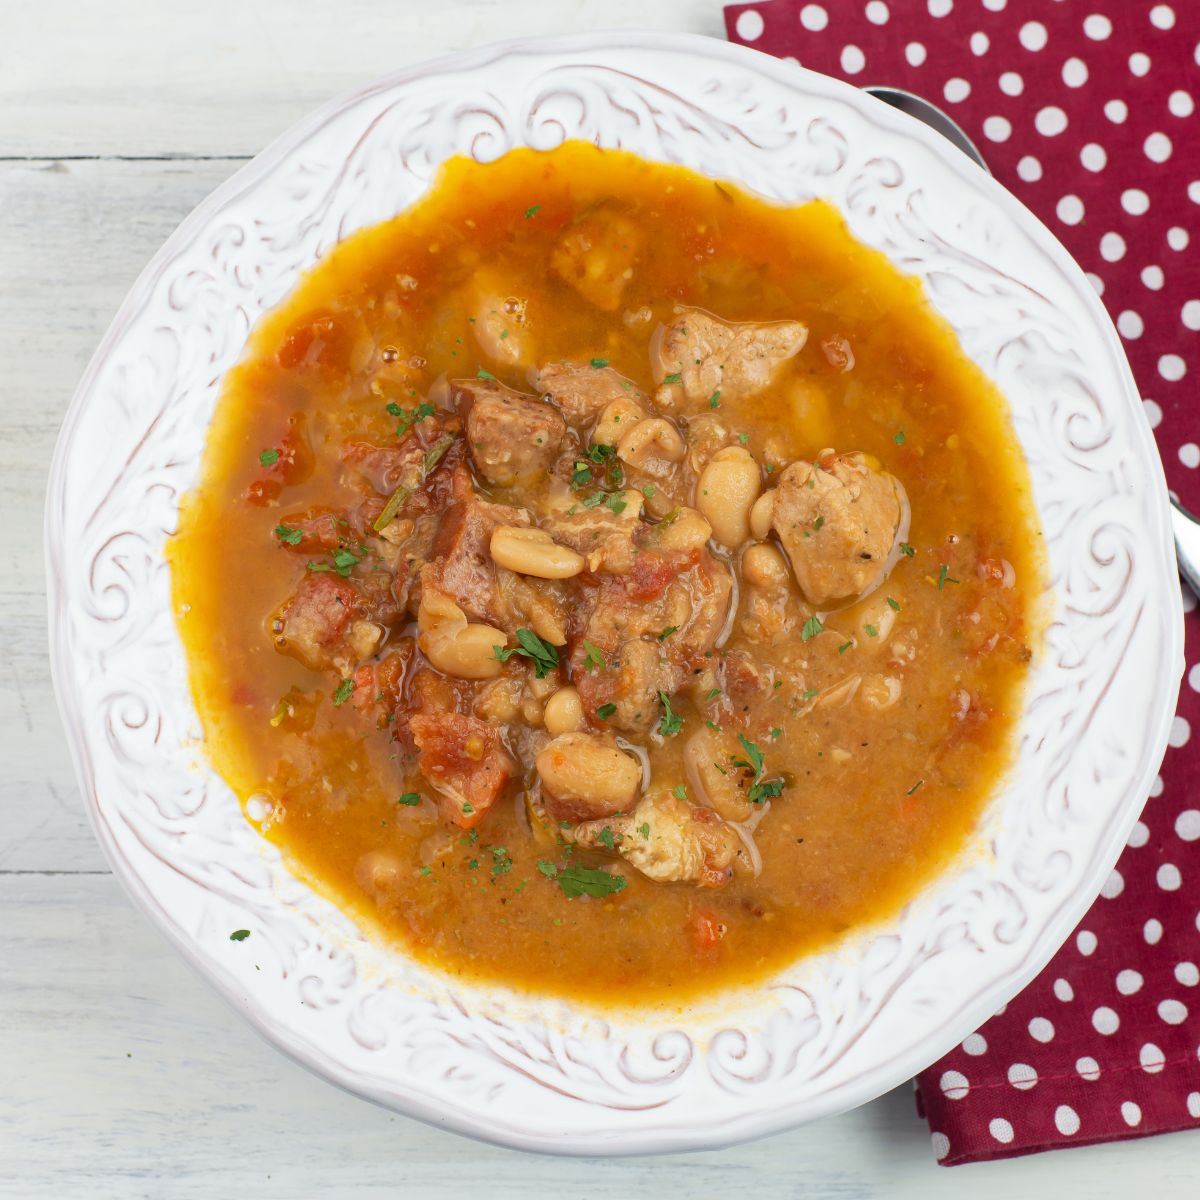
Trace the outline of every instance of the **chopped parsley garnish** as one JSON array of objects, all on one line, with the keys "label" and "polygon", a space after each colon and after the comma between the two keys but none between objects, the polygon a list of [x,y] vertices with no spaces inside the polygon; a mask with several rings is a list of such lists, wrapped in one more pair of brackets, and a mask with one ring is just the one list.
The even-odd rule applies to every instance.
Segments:
[{"label": "chopped parsley garnish", "polygon": [[345,678],[340,682],[333,695],[333,702],[336,707],[340,707],[353,693],[355,689],[355,684],[352,678]]},{"label": "chopped parsley garnish", "polygon": [[558,869],[554,863],[548,860],[543,859],[539,859],[536,864],[538,871],[548,878],[554,878],[557,874]]},{"label": "chopped parsley garnish", "polygon": [[658,691],[658,697],[663,708],[663,715],[658,726],[658,732],[665,737],[673,736],[679,733],[683,726],[683,718],[672,710],[669,696],[664,691]]},{"label": "chopped parsley garnish", "polygon": [[388,410],[390,414],[401,418],[396,430],[396,437],[403,437],[416,423],[434,414],[436,410],[432,404],[423,402],[409,411],[394,405],[389,405]]},{"label": "chopped parsley garnish", "polygon": [[665,375],[663,382],[666,384],[677,384],[681,382],[682,378],[681,372],[674,372]]},{"label": "chopped parsley garnish", "polygon": [[892,610],[897,612],[901,611],[901,605],[893,598],[889,596],[886,599],[887,604]]},{"label": "chopped parsley garnish", "polygon": [[902,554],[907,557],[913,557],[915,554],[915,548],[906,542],[900,542],[899,547]]},{"label": "chopped parsley garnish", "polygon": [[838,653],[845,653],[849,649],[853,647],[853,641],[848,641],[841,644],[838,648]]},{"label": "chopped parsley garnish", "polygon": [[597,840],[610,851],[615,851],[615,843],[612,828],[605,826],[597,836]]},{"label": "chopped parsley garnish", "polygon": [[747,799],[753,804],[761,804],[768,799],[778,797],[782,792],[785,783],[782,779],[762,780],[765,767],[762,752],[758,746],[739,733],[738,739],[750,759],[732,759],[733,765],[751,772],[753,776],[753,782],[747,793]]},{"label": "chopped parsley garnish", "polygon": [[493,859],[493,864],[490,871],[493,880],[511,871],[513,866],[513,862],[506,847],[501,846],[491,848],[490,852]]},{"label": "chopped parsley garnish", "polygon": [[906,793],[907,796],[911,796],[923,785],[924,781],[923,779],[919,779]]},{"label": "chopped parsley garnish", "polygon": [[863,627],[868,636],[873,638],[878,636],[878,630],[874,625],[868,624]]},{"label": "chopped parsley garnish", "polygon": [[937,583],[937,587],[939,591],[943,590],[946,583],[959,584],[960,580],[949,577],[948,572],[949,568],[946,564],[942,564],[940,568]]},{"label": "chopped parsley garnish", "polygon": [[650,835],[650,827],[648,823],[644,823],[638,827],[638,831],[644,839],[648,839]]},{"label": "chopped parsley garnish", "polygon": [[825,518],[822,516],[818,516],[813,523],[813,530],[816,531],[822,528],[825,522]]},{"label": "chopped parsley garnish", "polygon": [[808,688],[802,694],[802,699],[807,700],[815,698],[819,694],[819,690],[815,688]]},{"label": "chopped parsley garnish", "polygon": [[530,219],[540,210],[541,206],[540,204],[534,204],[525,210],[524,215],[525,219]]},{"label": "chopped parsley garnish", "polygon": [[509,649],[497,645],[492,648],[498,661],[505,662],[515,654],[530,658],[534,664],[536,677],[541,679],[559,666],[558,650],[552,645],[544,641],[529,629],[522,627],[517,630],[515,635],[520,645]]},{"label": "chopped parsley garnish", "polygon": [[721,394],[720,390],[718,389],[710,396],[708,402],[710,409],[714,410],[718,408]]},{"label": "chopped parsley garnish", "polygon": [[575,863],[566,867],[558,869],[555,877],[566,897],[572,899],[585,895],[595,898],[601,898],[621,892],[628,885],[623,875],[609,873],[601,869],[587,869]]},{"label": "chopped parsley garnish", "polygon": [[895,434],[894,441],[896,445],[903,445],[905,442],[905,432],[901,429]]},{"label": "chopped parsley garnish", "polygon": [[782,729],[778,727],[773,727],[770,731],[770,736],[774,739],[778,739],[782,734]]},{"label": "chopped parsley garnish", "polygon": [[496,381],[496,376],[483,368],[479,368],[477,372],[477,378],[482,381]]},{"label": "chopped parsley garnish", "polygon": [[706,719],[705,724],[706,726],[715,732],[720,733],[722,728],[710,719]]},{"label": "chopped parsley garnish", "polygon": [[362,560],[360,556],[345,548],[340,548],[333,553],[333,564],[314,562],[310,561],[306,567],[315,573],[326,572],[335,572],[340,576],[346,579],[350,575],[352,568]]},{"label": "chopped parsley garnish", "polygon": [[599,706],[596,710],[597,717],[601,720],[606,720],[616,712],[617,704],[609,702]]},{"label": "chopped parsley garnish", "polygon": [[280,452],[276,449],[268,449],[261,452],[259,458],[260,464],[264,467],[270,467],[277,463],[280,457]]},{"label": "chopped parsley garnish", "polygon": [[250,931],[246,929],[240,929],[232,932],[229,937],[229,940],[236,942],[240,942],[246,940],[250,935]]},{"label": "chopped parsley garnish", "polygon": [[594,357],[590,360],[592,368],[601,369],[608,367],[610,361],[606,358],[600,357]]},{"label": "chopped parsley garnish", "polygon": [[593,474],[589,465],[584,460],[576,460],[574,464],[570,484],[573,489],[578,490],[590,484],[593,480]]},{"label": "chopped parsley garnish", "polygon": [[721,689],[714,687],[706,694],[705,699],[710,701],[721,694]]},{"label": "chopped parsley garnish", "polygon": [[807,620],[801,630],[801,637],[803,641],[807,641],[823,632],[824,628],[823,624],[815,614]]},{"label": "chopped parsley garnish", "polygon": [[661,643],[672,634],[678,630],[679,626],[668,626],[661,631],[657,636],[657,640]]},{"label": "chopped parsley garnish", "polygon": [[464,802],[461,810],[463,815],[471,815],[475,813],[475,808],[468,802]]},{"label": "chopped parsley garnish", "polygon": [[275,527],[274,533],[279,539],[283,543],[294,546],[299,544],[303,537],[302,529],[289,527],[281,524]]},{"label": "chopped parsley garnish", "polygon": [[585,650],[584,668],[588,671],[595,669],[605,670],[607,665],[601,651],[587,639],[583,639],[582,645]]},{"label": "chopped parsley garnish", "polygon": [[739,433],[738,438],[739,442],[743,445],[747,444],[749,439],[748,434],[744,433]]},{"label": "chopped parsley garnish", "polygon": [[397,803],[403,806],[416,806],[420,804],[422,799],[419,793],[413,792],[407,792],[400,795]]},{"label": "chopped parsley garnish", "polygon": [[642,493],[645,498],[649,499],[653,498],[656,493],[656,489],[654,485],[647,485],[642,488]]},{"label": "chopped parsley garnish", "polygon": [[605,493],[596,493],[586,498],[582,502],[584,508],[595,508],[605,502]]},{"label": "chopped parsley garnish", "polygon": [[686,801],[687,797],[686,788],[684,784],[679,784],[673,789],[673,793],[676,798],[682,801]]},{"label": "chopped parsley garnish", "polygon": [[744,734],[738,733],[738,739],[749,757],[750,762],[742,759],[734,759],[733,764],[751,771],[756,777],[761,774],[764,768],[764,759],[761,751],[757,745],[746,738]]},{"label": "chopped parsley garnish", "polygon": [[606,507],[610,509],[614,514],[618,515],[626,509],[627,503],[622,497],[622,493],[611,493],[606,498],[604,502]]},{"label": "chopped parsley garnish", "polygon": [[617,450],[616,446],[610,444],[600,443],[596,443],[589,448],[587,452],[587,457],[594,463],[598,465],[603,465],[607,459],[615,457]]}]

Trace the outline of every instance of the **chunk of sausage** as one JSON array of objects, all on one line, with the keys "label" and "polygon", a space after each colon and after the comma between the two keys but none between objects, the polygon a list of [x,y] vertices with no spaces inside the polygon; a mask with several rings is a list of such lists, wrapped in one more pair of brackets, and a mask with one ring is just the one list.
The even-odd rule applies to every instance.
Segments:
[{"label": "chunk of sausage", "polygon": [[653,791],[642,799],[632,812],[588,821],[577,826],[574,831],[575,844],[594,849],[607,848],[610,838],[617,854],[649,878],[657,882],[684,882],[710,888],[720,887],[729,881],[739,844],[737,834],[712,810],[694,806],[667,791]]},{"label": "chunk of sausage", "polygon": [[[629,501],[619,515],[605,508],[596,507],[569,514],[551,516],[542,522],[544,528],[561,544],[569,547],[584,557],[589,571],[622,574],[631,570],[637,549],[633,539],[639,528],[639,504]],[[634,493],[626,493],[632,501],[637,499]]]},{"label": "chunk of sausage", "polygon": [[363,618],[359,612],[359,591],[352,581],[327,573],[305,575],[294,595],[279,608],[271,625],[277,650],[298,659],[310,669],[319,670],[335,667],[344,672],[350,665],[373,655],[382,639],[383,630],[376,624]]},{"label": "chunk of sausage", "polygon": [[534,382],[540,393],[550,402],[558,407],[572,425],[583,426],[595,421],[609,404],[619,400],[628,400],[640,405],[645,404],[645,394],[630,381],[610,367],[597,367],[566,362],[545,364],[538,373]]},{"label": "chunk of sausage", "polygon": [[578,218],[565,232],[551,256],[551,268],[557,276],[576,290],[583,298],[602,310],[611,311],[618,307],[625,289],[632,278],[644,244],[644,232],[635,220],[611,207],[600,205]]},{"label": "chunk of sausage", "polygon": [[516,766],[494,727],[475,717],[452,712],[420,713],[409,720],[409,731],[419,751],[418,768],[436,793],[439,807],[446,818],[461,828],[472,828],[480,823],[500,797],[508,780],[516,774]]},{"label": "chunk of sausage", "polygon": [[[685,677],[683,668],[670,660],[656,641],[636,639],[622,643],[616,651],[606,656],[607,669],[587,671],[576,676],[576,683],[583,708],[596,724],[633,733],[645,734],[658,722],[662,714],[658,693],[673,694],[681,685]],[[607,705],[616,706],[601,717],[598,710]]]},{"label": "chunk of sausage", "polygon": [[451,504],[445,511],[430,550],[430,559],[438,586],[450,594],[470,617],[503,624],[508,609],[498,590],[496,568],[490,553],[490,542],[493,531],[499,525],[528,526],[529,518],[523,510],[504,505],[494,504],[473,497]]},{"label": "chunk of sausage", "polygon": [[655,381],[664,384],[656,397],[664,404],[676,404],[680,395],[691,405],[706,405],[717,391],[724,400],[754,395],[771,385],[783,364],[798,353],[806,341],[807,327],[796,321],[757,323],[730,323],[697,309],[677,308],[675,321],[658,329],[651,343],[651,358]]},{"label": "chunk of sausage", "polygon": [[641,766],[637,759],[623,752],[610,736],[578,732],[567,732],[556,737],[537,754],[536,766],[542,785],[547,813],[556,821],[579,822],[616,813],[632,807],[642,780]]},{"label": "chunk of sausage", "polygon": [[835,455],[831,450],[822,452],[815,463],[804,461],[793,463],[782,473],[775,497],[772,519],[807,602],[817,607],[861,593],[878,579],[894,543],[902,512],[897,484],[891,475],[871,465],[862,454]]},{"label": "chunk of sausage", "polygon": [[452,384],[456,406],[465,419],[468,445],[477,470],[488,482],[499,485],[509,485],[549,469],[557,454],[566,431],[566,425],[560,412],[553,406],[533,396],[517,392],[495,381],[458,380]]}]

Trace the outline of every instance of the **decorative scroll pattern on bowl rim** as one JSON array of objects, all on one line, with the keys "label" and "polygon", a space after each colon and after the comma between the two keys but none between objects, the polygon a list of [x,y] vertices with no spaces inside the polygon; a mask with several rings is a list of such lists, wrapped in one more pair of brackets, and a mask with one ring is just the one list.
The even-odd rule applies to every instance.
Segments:
[{"label": "decorative scroll pattern on bowl rim", "polygon": [[[935,134],[843,84],[708,38],[625,33],[505,44],[412,68],[328,105],[243,168],[184,221],[137,281],[82,380],[59,441],[46,506],[52,661],[59,701],[91,818],[119,879],[201,973],[279,1047],[347,1089],[437,1124],[514,1146],[563,1152],[618,1153],[712,1147],[846,1109],[902,1082],[976,1027],[1039,970],[1099,890],[1147,794],[1165,746],[1181,666],[1181,626],[1161,467],[1115,332],[1083,275],[1049,233],[1010,195]],[[857,236],[918,277],[973,357],[1007,394],[1030,465],[1048,548],[1053,619],[1030,687],[1016,766],[960,860],[885,927],[863,931],[828,953],[796,964],[766,985],[678,1011],[608,1013],[448,980],[364,939],[349,920],[296,879],[243,818],[235,798],[206,763],[172,611],[164,550],[182,494],[193,485],[222,373],[240,357],[248,331],[337,240],[414,202],[449,155],[493,159],[516,145],[550,148],[570,136],[685,165],[781,201],[831,198]],[[234,945],[228,932],[244,925],[253,936]]]}]

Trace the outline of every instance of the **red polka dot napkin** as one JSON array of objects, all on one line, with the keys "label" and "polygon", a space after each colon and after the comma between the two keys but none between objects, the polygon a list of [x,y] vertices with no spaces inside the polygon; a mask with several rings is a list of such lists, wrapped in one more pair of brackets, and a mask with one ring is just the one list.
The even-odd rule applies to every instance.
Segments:
[{"label": "red polka dot napkin", "polygon": [[[1084,268],[1118,326],[1173,488],[1194,511],[1200,511],[1200,118],[1200,0],[823,0],[771,0],[725,8],[729,38],[851,82],[898,85],[942,105],[976,142],[997,178],[1042,218]],[[1200,618],[1194,597],[1185,591],[1187,674],[1160,778],[1117,866],[1083,923],[1042,974],[1018,998],[917,1079],[918,1107],[929,1120],[935,1157],[947,1165],[1200,1126]]]}]

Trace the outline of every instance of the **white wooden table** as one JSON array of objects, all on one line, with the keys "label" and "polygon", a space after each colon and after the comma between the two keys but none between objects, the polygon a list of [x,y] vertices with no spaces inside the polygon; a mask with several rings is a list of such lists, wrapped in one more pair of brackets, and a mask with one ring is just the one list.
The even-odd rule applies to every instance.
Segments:
[{"label": "white wooden table", "polygon": [[137,272],[184,215],[245,159],[327,97],[410,61],[517,34],[637,26],[722,34],[719,0],[218,0],[186,5],[163,0],[0,0],[0,797],[0,1197],[122,1197],[471,1196],[625,1197],[663,1192],[702,1196],[938,1197],[970,1190],[974,1198],[1191,1196],[1200,1172],[1200,1142],[1186,1134],[953,1170],[937,1168],[907,1086],[850,1114],[737,1149],[665,1158],[610,1161],[546,1159],[479,1145],[382,1111],[310,1076],[264,1043],[197,979],[127,902],[91,837],[56,715],[46,661],[41,524],[45,476],[61,417],[87,360]]}]

